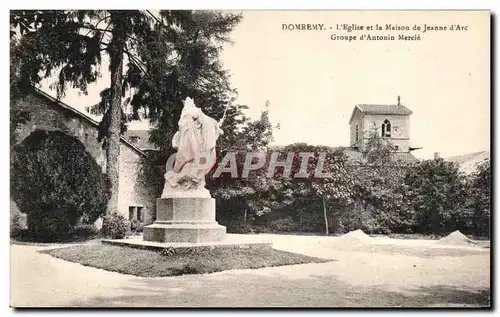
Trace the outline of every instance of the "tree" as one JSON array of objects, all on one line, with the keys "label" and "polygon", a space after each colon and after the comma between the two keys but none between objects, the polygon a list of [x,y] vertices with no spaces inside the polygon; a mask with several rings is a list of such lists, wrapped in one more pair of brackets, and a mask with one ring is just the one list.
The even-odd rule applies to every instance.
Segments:
[{"label": "tree", "polygon": [[[250,171],[248,177],[241,177],[247,154],[255,154],[252,163],[256,164],[259,159],[265,160],[265,149],[273,140],[273,127],[269,118],[269,110],[262,111],[260,119],[252,121],[242,112],[249,107],[241,105],[231,105],[227,110],[222,129],[227,132],[222,135],[217,144],[217,161],[214,167],[207,177],[207,184],[216,198],[220,203],[218,207],[219,215],[223,215],[231,221],[236,223],[241,216],[245,224],[249,218],[266,211],[266,209],[254,203],[269,189],[269,183],[264,171],[267,171],[265,166],[257,170]],[[235,154],[238,174],[236,178],[228,173],[223,173],[215,178],[214,175],[225,156]]]},{"label": "tree", "polygon": [[432,232],[437,233],[445,231],[456,230],[456,222],[459,216],[468,216],[468,211],[465,205],[466,189],[466,183],[465,176],[459,172],[459,168],[457,164],[445,161],[441,158],[428,160],[420,162],[411,168],[406,176],[405,184],[408,184],[408,197],[412,204],[415,213],[414,218],[415,224],[420,231],[424,233]]},{"label": "tree", "polygon": [[37,130],[28,136],[21,144],[17,145],[13,154],[14,158],[12,166],[11,185],[13,198],[20,210],[28,215],[28,230],[40,238],[55,238],[59,235],[68,234],[75,225],[79,222],[91,224],[106,211],[106,205],[109,198],[109,180],[95,160],[86,150],[84,145],[76,138],[59,131],[50,131]]},{"label": "tree", "polygon": [[395,152],[395,148],[391,141],[388,139],[381,137],[377,127],[374,123],[370,132],[363,155],[364,162],[375,166],[378,165],[393,165],[396,160],[394,153]]},{"label": "tree", "polygon": [[489,159],[486,159],[479,164],[478,164],[474,172],[470,177],[470,183],[472,191],[474,206],[474,214],[478,216],[490,216],[491,210],[491,165]]},{"label": "tree", "polygon": [[[281,208],[287,209],[297,203],[310,205],[316,201],[321,201],[321,215],[325,222],[325,231],[328,235],[329,224],[327,210],[335,211],[344,207],[350,203],[352,192],[352,180],[346,169],[347,157],[342,149],[334,149],[322,146],[315,146],[299,143],[286,146],[279,151],[278,161],[285,161],[289,155],[293,158],[289,175],[284,167],[278,167],[273,175],[268,175],[274,185],[271,192],[273,196],[258,200],[262,204],[268,204],[271,211]],[[306,212],[313,213],[310,207]],[[291,215],[296,218],[303,215]],[[292,210],[301,210],[301,208],[293,208]],[[309,153],[305,155],[300,153]]]},{"label": "tree", "polygon": [[469,202],[473,219],[473,233],[479,235],[485,235],[489,236],[490,228],[491,204],[491,166],[489,158],[478,164],[475,170],[468,178]]},{"label": "tree", "polygon": [[[167,142],[176,130],[183,99],[187,96],[193,97],[201,107],[211,115],[221,116],[226,104],[231,101],[227,95],[228,85],[227,75],[221,68],[218,56],[222,43],[228,40],[227,35],[240,19],[238,15],[206,11],[201,12],[185,11],[161,11],[157,15],[149,11],[129,10],[66,10],[62,11],[11,11],[11,39],[18,30],[21,35],[19,49],[21,60],[20,74],[22,83],[34,85],[58,72],[56,87],[58,97],[63,95],[69,83],[86,94],[88,84],[98,81],[103,53],[109,56],[110,86],[101,93],[101,102],[91,110],[103,115],[99,138],[104,140],[107,153],[107,172],[112,184],[108,212],[117,212],[120,140],[120,134],[124,129],[123,123],[127,120],[138,120],[142,117],[150,119],[154,127],[150,140],[162,148],[170,147]],[[132,110],[129,116],[124,115],[123,106],[131,106]],[[128,92],[129,96],[122,106],[122,100]]]},{"label": "tree", "polygon": [[[18,42],[14,38],[10,43],[10,103],[12,104],[18,101],[18,100],[22,95],[22,88],[20,82],[20,78],[19,74],[20,70],[20,60],[19,55],[17,50]],[[30,120],[30,116],[29,112],[20,110],[14,107],[10,107],[10,140],[11,148],[17,141],[17,135],[16,131],[19,125],[26,123]],[[12,148],[11,151],[12,154]]]},{"label": "tree", "polygon": [[[350,167],[354,180],[354,203],[350,210],[350,216],[345,219],[353,225],[352,219],[357,219],[362,222],[357,223],[366,230],[384,233],[389,233],[395,231],[409,231],[411,214],[406,194],[406,189],[404,185],[404,177],[409,163],[397,161],[393,144],[387,139],[381,137],[375,126],[370,133],[366,145],[366,149],[361,159]],[[358,214],[365,214],[361,219]]]}]

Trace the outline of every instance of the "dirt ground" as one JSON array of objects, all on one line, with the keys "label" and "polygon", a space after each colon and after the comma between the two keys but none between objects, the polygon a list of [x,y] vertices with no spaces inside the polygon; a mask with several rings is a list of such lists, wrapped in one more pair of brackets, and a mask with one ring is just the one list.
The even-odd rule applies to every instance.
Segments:
[{"label": "dirt ground", "polygon": [[490,249],[477,246],[441,244],[434,240],[403,240],[380,237],[374,238],[354,234],[346,237],[295,236],[285,235],[229,235],[228,239],[236,241],[272,241],[274,248],[332,260],[331,262],[245,270],[224,271],[219,273],[161,278],[142,278],[105,271],[68,262],[37,252],[52,246],[11,245],[11,306],[20,307],[175,307],[179,306],[198,307],[393,307],[435,307],[464,306],[489,307],[490,283]]}]

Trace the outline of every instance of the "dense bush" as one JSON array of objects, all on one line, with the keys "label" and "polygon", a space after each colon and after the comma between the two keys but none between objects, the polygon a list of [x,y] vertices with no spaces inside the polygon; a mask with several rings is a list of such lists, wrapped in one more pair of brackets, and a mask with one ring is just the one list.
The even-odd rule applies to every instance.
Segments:
[{"label": "dense bush", "polygon": [[83,219],[87,223],[92,223],[100,216],[106,212],[106,208],[109,197],[109,182],[107,177],[93,158],[86,150],[84,145],[76,138],[59,131],[50,131],[36,130],[20,144],[14,148],[13,158],[11,164],[11,195],[21,211],[27,214],[28,230],[35,236],[43,240],[55,240],[59,237],[67,236],[78,222]]},{"label": "dense bush", "polygon": [[125,238],[130,234],[131,226],[130,222],[122,214],[115,213],[111,214],[103,216],[103,222],[101,230],[101,235],[104,237],[114,239],[121,239]]},{"label": "dense bush", "polygon": [[90,224],[83,224],[75,226],[72,230],[72,237],[77,240],[81,239],[86,240],[98,236],[99,232],[94,225]]},{"label": "dense bush", "polygon": [[269,223],[267,227],[272,231],[277,232],[291,232],[296,231],[297,227],[296,223],[295,223],[291,217],[286,217],[288,218],[283,218],[274,220]]},{"label": "dense bush", "polygon": [[135,233],[139,233],[143,232],[144,224],[143,222],[136,219],[134,219],[130,224],[131,232]]},{"label": "dense bush", "polygon": [[11,202],[10,223],[10,233],[11,237],[16,237],[20,235],[22,231],[26,229],[26,220],[17,208],[13,208]]},{"label": "dense bush", "polygon": [[457,165],[451,162],[447,162],[442,159],[435,159],[421,162],[409,170],[405,180],[408,185],[408,198],[411,203],[414,213],[414,224],[419,233],[435,233],[452,231],[456,228],[456,224],[459,217],[470,216],[469,210],[465,208],[466,198],[469,194],[466,189],[466,180],[465,175],[461,174]]},{"label": "dense bush", "polygon": [[255,232],[254,227],[244,222],[240,221],[232,221],[225,223],[221,223],[226,226],[226,229],[228,233],[244,234],[254,233]]}]

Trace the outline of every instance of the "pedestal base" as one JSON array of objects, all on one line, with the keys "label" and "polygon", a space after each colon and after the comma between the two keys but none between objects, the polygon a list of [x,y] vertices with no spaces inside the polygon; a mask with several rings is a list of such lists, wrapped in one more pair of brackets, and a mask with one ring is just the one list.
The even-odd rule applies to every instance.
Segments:
[{"label": "pedestal base", "polygon": [[215,220],[215,200],[212,198],[161,198],[157,199],[157,220],[151,225],[144,227],[143,236],[144,241],[166,242],[179,243],[200,243],[221,241],[225,239],[226,232],[226,228],[218,224]]},{"label": "pedestal base", "polygon": [[226,232],[226,227],[219,225],[181,225],[177,224],[165,225],[155,223],[144,228],[143,239],[146,241],[167,242],[184,243],[192,243],[215,242],[224,240]]}]

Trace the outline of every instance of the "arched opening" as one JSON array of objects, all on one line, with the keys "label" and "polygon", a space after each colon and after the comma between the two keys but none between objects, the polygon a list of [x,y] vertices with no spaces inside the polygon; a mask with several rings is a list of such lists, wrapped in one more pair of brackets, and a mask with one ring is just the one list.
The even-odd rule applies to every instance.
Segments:
[{"label": "arched opening", "polygon": [[382,125],[382,137],[391,137],[391,124],[389,120],[387,119],[386,118]]}]

